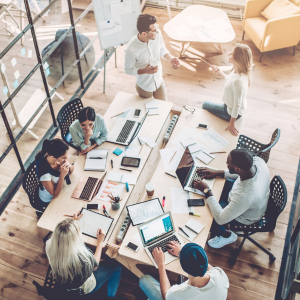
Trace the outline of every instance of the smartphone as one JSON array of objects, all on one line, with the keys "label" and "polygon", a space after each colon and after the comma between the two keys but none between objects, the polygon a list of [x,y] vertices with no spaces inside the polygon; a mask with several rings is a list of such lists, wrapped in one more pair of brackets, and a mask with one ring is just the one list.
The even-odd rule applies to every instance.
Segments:
[{"label": "smartphone", "polygon": [[139,250],[139,246],[136,245],[130,242],[128,242],[128,245],[127,243],[126,247],[135,252],[137,252]]},{"label": "smartphone", "polygon": [[99,204],[87,204],[86,208],[89,209],[99,209]]},{"label": "smartphone", "polygon": [[141,158],[131,157],[126,157],[124,156],[121,162],[121,166],[132,167],[139,167]]},{"label": "smartphone", "polygon": [[142,109],[136,109],[134,113],[134,117],[137,118],[140,116],[141,110]]},{"label": "smartphone", "polygon": [[188,200],[188,205],[189,207],[196,206],[205,206],[205,204],[204,199],[188,199],[187,202]]},{"label": "smartphone", "polygon": [[198,126],[199,128],[203,128],[208,129],[208,125],[203,124],[199,124]]}]

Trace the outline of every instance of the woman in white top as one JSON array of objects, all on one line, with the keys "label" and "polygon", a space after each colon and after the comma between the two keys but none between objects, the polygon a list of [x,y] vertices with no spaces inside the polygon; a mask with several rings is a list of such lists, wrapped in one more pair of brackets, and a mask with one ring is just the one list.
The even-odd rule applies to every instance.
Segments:
[{"label": "woman in white top", "polygon": [[233,67],[229,75],[227,75],[216,66],[212,66],[213,72],[222,76],[225,80],[225,84],[223,97],[222,101],[225,103],[223,104],[208,102],[203,102],[202,108],[223,119],[230,122],[229,123],[225,130],[229,130],[232,134],[237,136],[239,133],[235,126],[235,121],[244,115],[247,107],[246,99],[248,88],[250,84],[250,74],[252,66],[252,54],[251,50],[247,45],[241,44],[236,44],[232,51],[229,54],[229,63],[232,63]]},{"label": "woman in white top", "polygon": [[121,264],[114,260],[107,258],[100,262],[102,249],[105,245],[104,241],[105,235],[100,228],[97,231],[97,246],[94,254],[85,246],[80,227],[80,219],[82,216],[79,211],[72,218],[68,218],[58,223],[50,239],[46,243],[46,252],[52,271],[53,278],[60,284],[63,289],[75,289],[82,288],[85,294],[93,293],[107,282],[107,297],[115,297],[119,286],[122,270]]}]

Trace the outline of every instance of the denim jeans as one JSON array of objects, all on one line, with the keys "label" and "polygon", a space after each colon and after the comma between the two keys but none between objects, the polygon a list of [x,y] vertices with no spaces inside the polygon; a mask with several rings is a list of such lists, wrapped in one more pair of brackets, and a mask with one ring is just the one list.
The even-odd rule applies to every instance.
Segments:
[{"label": "denim jeans", "polygon": [[151,276],[149,275],[145,275],[141,277],[139,281],[139,285],[142,290],[148,298],[148,299],[153,300],[163,300],[161,293],[160,287],[160,283]]},{"label": "denim jeans", "polygon": [[93,272],[96,280],[96,286],[93,291],[88,294],[91,294],[95,292],[102,286],[107,282],[107,296],[110,297],[115,297],[116,294],[118,289],[121,278],[122,269],[122,265],[118,262],[115,260],[107,258],[105,258],[105,260],[101,262],[100,263],[98,268]]},{"label": "denim jeans", "polygon": [[[220,225],[214,220],[213,221],[211,228],[211,238],[213,238],[216,236],[222,236],[223,234],[227,229],[228,225],[238,225],[242,224],[235,220],[233,220],[226,224]],[[226,179],[221,195],[219,204],[220,204],[222,208],[225,208],[228,204],[228,200],[229,194],[232,188],[235,181],[231,179]]]},{"label": "denim jeans", "polygon": [[[224,120],[229,121],[230,121],[231,117],[227,110],[227,105],[223,104],[216,103],[210,102],[204,102],[202,105],[202,109],[204,109],[215,115]],[[237,119],[238,119],[242,116],[238,115]]]}]

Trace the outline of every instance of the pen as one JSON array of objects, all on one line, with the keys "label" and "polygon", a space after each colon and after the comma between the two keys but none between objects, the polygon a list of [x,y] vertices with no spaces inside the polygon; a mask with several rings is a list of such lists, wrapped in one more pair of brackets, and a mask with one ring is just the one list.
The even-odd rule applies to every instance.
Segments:
[{"label": "pen", "polygon": [[74,217],[71,215],[64,215],[62,216],[69,217]]},{"label": "pen", "polygon": [[199,217],[202,215],[194,213],[193,212],[189,212],[189,215],[191,215]]},{"label": "pen", "polygon": [[111,160],[111,166],[113,169],[113,160]]},{"label": "pen", "polygon": [[123,168],[119,168],[122,170],[129,171],[127,172],[132,172],[132,170]]},{"label": "pen", "polygon": [[162,205],[164,208],[165,204],[165,196],[163,196],[163,201]]},{"label": "pen", "polygon": [[190,236],[180,227],[178,227],[180,231],[181,230],[188,238]]},{"label": "pen", "polygon": [[126,183],[126,189],[128,193],[129,191],[129,186],[127,181]]},{"label": "pen", "polygon": [[103,210],[104,214],[108,217],[110,217],[106,209],[105,205],[103,205]]},{"label": "pen", "polygon": [[218,152],[211,152],[208,154],[215,154],[222,153],[226,153],[226,151],[220,151]]},{"label": "pen", "polygon": [[186,227],[193,232],[197,234],[198,234],[196,231],[189,227],[190,226],[185,225],[185,227]]},{"label": "pen", "polygon": [[177,151],[175,151],[175,152],[171,159],[169,163],[171,162],[175,155],[176,155]]},{"label": "pen", "polygon": [[103,159],[100,157],[91,157],[88,159]]},{"label": "pen", "polygon": [[112,118],[120,115],[124,113],[125,112],[122,112],[118,114],[111,117]]},{"label": "pen", "polygon": [[139,142],[141,146],[142,144],[142,143],[139,137],[137,137],[137,138]]},{"label": "pen", "polygon": [[178,178],[176,176],[170,173],[166,172],[165,171],[166,174],[175,178]]},{"label": "pen", "polygon": [[141,152],[144,144],[143,144],[140,150],[139,154],[139,156]]}]

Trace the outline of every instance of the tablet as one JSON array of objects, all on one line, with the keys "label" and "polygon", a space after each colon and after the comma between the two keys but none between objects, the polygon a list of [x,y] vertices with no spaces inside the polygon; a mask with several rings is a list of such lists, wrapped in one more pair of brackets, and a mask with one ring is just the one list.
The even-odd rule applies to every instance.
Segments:
[{"label": "tablet", "polygon": [[98,213],[87,209],[83,207],[80,213],[84,215],[79,220],[80,227],[82,231],[82,233],[91,237],[96,238],[97,238],[97,232],[98,228],[102,230],[105,234],[105,238],[107,234],[114,220],[114,219]]},{"label": "tablet", "polygon": [[164,212],[160,200],[159,202],[159,198],[155,198],[150,200],[139,203],[132,205],[126,207],[129,215],[131,219],[133,226],[139,225],[152,219],[163,214]]}]

